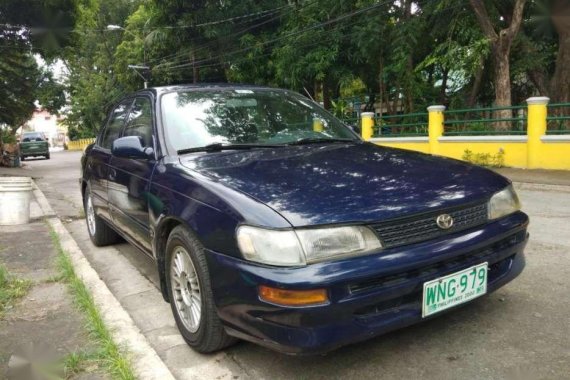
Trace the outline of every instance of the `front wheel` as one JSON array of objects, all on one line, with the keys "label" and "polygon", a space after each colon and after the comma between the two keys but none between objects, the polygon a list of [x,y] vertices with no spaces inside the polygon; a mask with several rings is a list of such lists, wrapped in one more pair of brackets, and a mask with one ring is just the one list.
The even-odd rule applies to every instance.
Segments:
[{"label": "front wheel", "polygon": [[21,156],[20,159],[20,161],[25,161],[25,156]]},{"label": "front wheel", "polygon": [[50,159],[50,154],[49,153],[44,157],[48,160]]},{"label": "front wheel", "polygon": [[196,237],[183,227],[178,225],[171,233],[167,241],[166,256],[167,287],[171,306],[177,325],[185,341],[198,352],[209,353],[222,349],[234,343],[236,339],[227,335],[217,314],[215,308],[209,273],[203,247]]},{"label": "front wheel", "polygon": [[96,246],[104,246],[116,243],[116,242],[121,241],[119,235],[100,218],[95,212],[93,204],[92,195],[90,191],[87,189],[84,198],[84,208],[89,236],[92,242]]}]

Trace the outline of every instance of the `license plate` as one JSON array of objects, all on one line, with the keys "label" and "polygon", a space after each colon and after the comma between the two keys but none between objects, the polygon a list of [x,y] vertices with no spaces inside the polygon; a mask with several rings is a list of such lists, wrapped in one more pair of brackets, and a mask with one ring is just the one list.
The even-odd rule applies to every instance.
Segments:
[{"label": "license plate", "polygon": [[488,263],[486,262],[461,271],[424,283],[423,290],[422,317],[426,317],[471,300],[487,293],[487,281]]}]

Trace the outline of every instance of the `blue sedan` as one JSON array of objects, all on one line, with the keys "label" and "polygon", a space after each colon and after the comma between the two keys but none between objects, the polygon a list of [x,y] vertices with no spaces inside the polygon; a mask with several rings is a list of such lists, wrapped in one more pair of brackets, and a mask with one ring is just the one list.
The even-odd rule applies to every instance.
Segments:
[{"label": "blue sedan", "polygon": [[99,136],[83,155],[81,185],[89,237],[99,247],[125,239],[155,260],[164,299],[170,303],[179,330],[189,345],[200,352],[216,352],[241,338],[289,354],[322,353],[436,316],[500,288],[523,271],[528,219],[509,180],[493,172],[461,161],[379,146],[362,141],[353,131],[314,102],[292,91],[254,86],[209,85],[160,87],[142,90],[124,98],[110,112]]}]

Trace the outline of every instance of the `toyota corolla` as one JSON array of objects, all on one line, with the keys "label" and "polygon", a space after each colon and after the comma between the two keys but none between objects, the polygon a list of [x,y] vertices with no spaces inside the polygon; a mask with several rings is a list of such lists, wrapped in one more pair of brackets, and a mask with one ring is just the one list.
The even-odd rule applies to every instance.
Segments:
[{"label": "toyota corolla", "polygon": [[292,91],[252,86],[207,85],[149,88],[125,97],[111,111],[95,143],[83,155],[81,184],[89,236],[97,247],[125,239],[155,260],[164,299],[169,302],[182,337],[198,352],[213,352],[241,338],[289,354],[321,353],[434,317],[493,291],[515,278],[523,270],[528,220],[509,181],[495,172],[460,161],[379,146],[361,140],[357,134],[314,102]]}]

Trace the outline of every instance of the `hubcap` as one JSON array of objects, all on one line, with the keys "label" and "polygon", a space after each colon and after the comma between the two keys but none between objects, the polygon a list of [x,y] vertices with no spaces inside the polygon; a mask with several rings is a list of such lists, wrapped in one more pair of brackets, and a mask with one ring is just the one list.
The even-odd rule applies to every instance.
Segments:
[{"label": "hubcap", "polygon": [[183,247],[177,246],[174,250],[171,266],[170,277],[174,300],[178,315],[185,326],[189,331],[193,333],[197,331],[200,325],[201,315],[201,291],[196,271],[188,253]]},{"label": "hubcap", "polygon": [[86,216],[89,233],[93,236],[95,235],[96,231],[96,226],[94,209],[93,208],[91,196],[89,195],[87,199],[86,212]]}]

